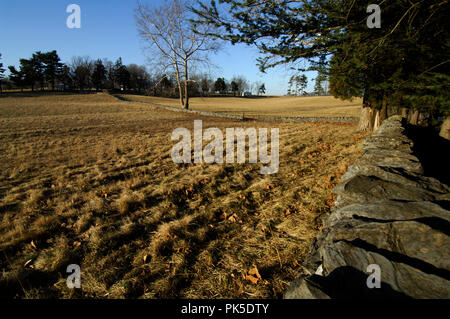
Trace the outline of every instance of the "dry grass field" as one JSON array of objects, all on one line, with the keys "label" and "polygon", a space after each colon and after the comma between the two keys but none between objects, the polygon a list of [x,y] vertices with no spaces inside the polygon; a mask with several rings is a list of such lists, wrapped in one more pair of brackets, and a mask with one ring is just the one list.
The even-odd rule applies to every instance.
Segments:
[{"label": "dry grass field", "polygon": [[[301,264],[310,243],[321,225],[321,216],[329,211],[333,200],[331,189],[359,154],[363,136],[355,133],[356,124],[328,123],[261,123],[252,121],[242,122],[167,111],[140,104],[124,103],[104,94],[0,97],[0,297],[26,298],[275,298],[280,296],[287,286],[302,270]],[[170,156],[172,130],[180,126],[193,130],[193,119],[203,119],[203,127],[278,127],[280,131],[280,168],[276,175],[260,175],[259,164],[174,164]],[[66,285],[66,267],[70,264],[80,264],[82,274],[82,290],[69,290]],[[277,110],[256,109],[258,100],[252,100],[252,112],[285,113],[282,104]],[[227,108],[223,99],[215,99],[218,110]],[[344,105],[342,113],[354,107]]]},{"label": "dry grass field", "polygon": [[[296,117],[359,117],[360,110],[362,103],[362,99],[355,99],[352,101],[345,101],[337,99],[331,96],[317,97],[288,97],[281,96],[277,97],[257,97],[247,98],[239,97],[235,98],[229,97],[196,97],[190,99],[190,108],[195,110],[243,114],[251,116],[254,115]],[[128,100],[153,103],[171,106],[179,107],[179,99],[123,94],[122,97]]]}]

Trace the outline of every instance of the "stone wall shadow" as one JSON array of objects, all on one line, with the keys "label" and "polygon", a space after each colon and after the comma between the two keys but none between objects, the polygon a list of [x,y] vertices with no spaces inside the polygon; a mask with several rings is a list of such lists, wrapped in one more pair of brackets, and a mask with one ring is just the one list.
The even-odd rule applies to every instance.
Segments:
[{"label": "stone wall shadow", "polygon": [[450,185],[450,167],[447,154],[450,152],[450,141],[440,136],[438,132],[434,129],[412,125],[407,125],[405,132],[408,137],[414,142],[413,153],[418,157],[424,168],[424,176],[433,177],[446,185]]},{"label": "stone wall shadow", "polygon": [[344,266],[335,269],[326,277],[315,275],[310,276],[307,280],[312,285],[320,287],[321,290],[333,299],[410,299],[412,298],[393,289],[388,283],[381,282],[381,288],[368,288],[367,283],[368,274],[349,266]]}]

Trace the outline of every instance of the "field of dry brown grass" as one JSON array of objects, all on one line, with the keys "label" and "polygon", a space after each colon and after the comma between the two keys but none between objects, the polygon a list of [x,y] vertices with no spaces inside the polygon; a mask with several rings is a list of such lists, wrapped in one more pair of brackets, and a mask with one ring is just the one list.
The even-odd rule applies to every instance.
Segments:
[{"label": "field of dry brown grass", "polygon": [[[220,112],[236,114],[273,116],[294,117],[359,117],[360,110],[362,103],[362,99],[355,99],[352,101],[344,101],[331,96],[317,97],[292,97],[279,96],[275,97],[254,97],[250,98],[238,97],[195,97],[190,99],[190,109],[194,110]],[[121,94],[122,97],[132,101],[146,102],[178,107],[180,106],[178,99],[127,94]]]},{"label": "field of dry brown grass", "polygon": [[[26,298],[70,297],[99,298],[278,298],[288,285],[302,270],[301,263],[310,243],[320,226],[321,215],[328,212],[332,201],[331,190],[347,167],[359,155],[362,136],[355,133],[355,124],[325,123],[276,123],[242,122],[167,111],[140,104],[124,103],[104,94],[64,95],[0,97],[0,296]],[[280,131],[280,168],[276,175],[261,175],[256,164],[184,164],[174,164],[170,156],[172,129],[179,127],[193,128],[193,119],[203,119],[203,127],[278,127]],[[69,290],[66,286],[66,267],[70,264],[80,264],[82,274],[82,290]]]}]

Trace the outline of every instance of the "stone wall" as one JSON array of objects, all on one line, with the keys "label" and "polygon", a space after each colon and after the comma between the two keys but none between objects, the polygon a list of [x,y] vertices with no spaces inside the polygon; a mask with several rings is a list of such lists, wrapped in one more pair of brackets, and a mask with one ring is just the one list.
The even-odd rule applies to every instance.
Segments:
[{"label": "stone wall", "polygon": [[[449,238],[450,224],[450,188],[436,179],[424,176],[422,165],[413,152],[413,142],[405,135],[405,125],[400,116],[393,116],[383,122],[379,129],[370,137],[366,139],[363,145],[363,154],[348,170],[334,191],[337,196],[334,208],[324,221],[324,227],[312,245],[304,266],[304,272],[293,282],[285,293],[284,298],[450,298],[450,242]],[[367,284],[368,277],[374,271],[367,267],[372,264],[378,265],[381,272],[381,288],[369,288]]]}]

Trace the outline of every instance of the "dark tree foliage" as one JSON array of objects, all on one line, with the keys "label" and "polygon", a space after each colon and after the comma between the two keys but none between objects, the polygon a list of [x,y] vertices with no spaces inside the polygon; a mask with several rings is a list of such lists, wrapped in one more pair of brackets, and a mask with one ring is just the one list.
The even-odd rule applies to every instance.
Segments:
[{"label": "dark tree foliage", "polygon": [[77,88],[81,91],[82,91],[90,86],[91,71],[90,71],[89,67],[82,65],[80,65],[75,69],[73,77],[74,77],[74,83]]},{"label": "dark tree foliage", "polygon": [[63,64],[60,72],[58,75],[58,79],[62,85],[63,90],[70,89],[73,87],[73,79],[70,72],[70,67],[64,64]]},{"label": "dark tree foliage", "polygon": [[[292,64],[300,71],[299,62],[307,60],[314,69],[322,65],[329,79],[331,94],[341,98],[364,97],[364,105],[387,115],[387,109],[397,109],[401,107],[423,110],[436,115],[449,115],[449,61],[450,43],[449,32],[449,2],[440,0],[347,1],[337,0],[315,0],[307,1],[273,0],[260,1],[252,0],[212,0],[208,3],[199,1],[197,6],[192,9],[197,15],[196,23],[216,26],[214,36],[236,43],[244,43],[257,46],[264,56],[257,61],[262,71],[280,64]],[[369,4],[378,4],[381,8],[381,28],[368,28],[367,23],[367,8]]]},{"label": "dark tree foliage", "polygon": [[145,67],[136,65],[137,64],[131,64],[127,66],[127,69],[130,75],[130,89],[132,89],[138,92],[144,91],[148,89],[150,85],[151,78]]},{"label": "dark tree foliage", "polygon": [[92,81],[93,84],[97,91],[103,89],[103,85],[105,80],[106,80],[106,69],[103,63],[99,58],[94,65],[94,70],[91,77]]},{"label": "dark tree foliage", "polygon": [[35,84],[38,80],[40,76],[37,71],[35,67],[36,66],[30,58],[30,60],[24,59],[20,59],[20,67],[18,71],[13,65],[8,67],[11,73],[10,78],[12,82],[23,90],[24,87],[27,86],[31,87],[32,91],[34,91]]},{"label": "dark tree foliage", "polygon": [[40,60],[41,66],[42,64],[44,78],[47,83],[51,85],[52,90],[54,90],[56,85],[57,80],[62,71],[63,65],[61,62],[56,50],[50,52],[44,53],[38,53],[36,58]]},{"label": "dark tree foliage", "polygon": [[122,60],[120,57],[116,62],[116,63],[114,67],[114,72],[115,82],[120,85],[123,90],[125,90],[129,89],[130,85],[130,80],[131,80],[129,71],[128,71],[126,66],[122,64]]},{"label": "dark tree foliage", "polygon": [[226,83],[224,78],[219,78],[215,81],[214,86],[214,92],[218,92],[223,93],[226,91],[227,87]]},{"label": "dark tree foliage", "polygon": [[10,73],[10,80],[17,86],[23,89],[25,87],[31,87],[33,92],[36,84],[37,82],[43,91],[46,85],[46,84],[51,86],[52,90],[54,90],[57,82],[61,75],[64,69],[64,64],[60,62],[60,59],[56,51],[52,51],[44,53],[40,51],[33,53],[31,59],[21,59],[19,70],[18,70],[13,66],[9,66]]},{"label": "dark tree foliage", "polygon": [[114,63],[106,59],[91,60],[88,56],[82,57],[73,57],[69,65],[62,63],[58,55],[56,50],[48,52],[35,52],[30,59],[21,59],[18,69],[12,65],[8,67],[10,71],[9,80],[19,89],[30,88],[33,92],[37,84],[43,89],[47,88],[63,90],[76,89],[82,91],[86,90],[90,91],[94,87],[97,91],[104,88],[115,89],[119,86],[126,90],[132,89],[138,92],[146,91],[150,87],[151,77],[144,66],[140,66],[133,64],[127,66],[123,65],[121,57]]}]

